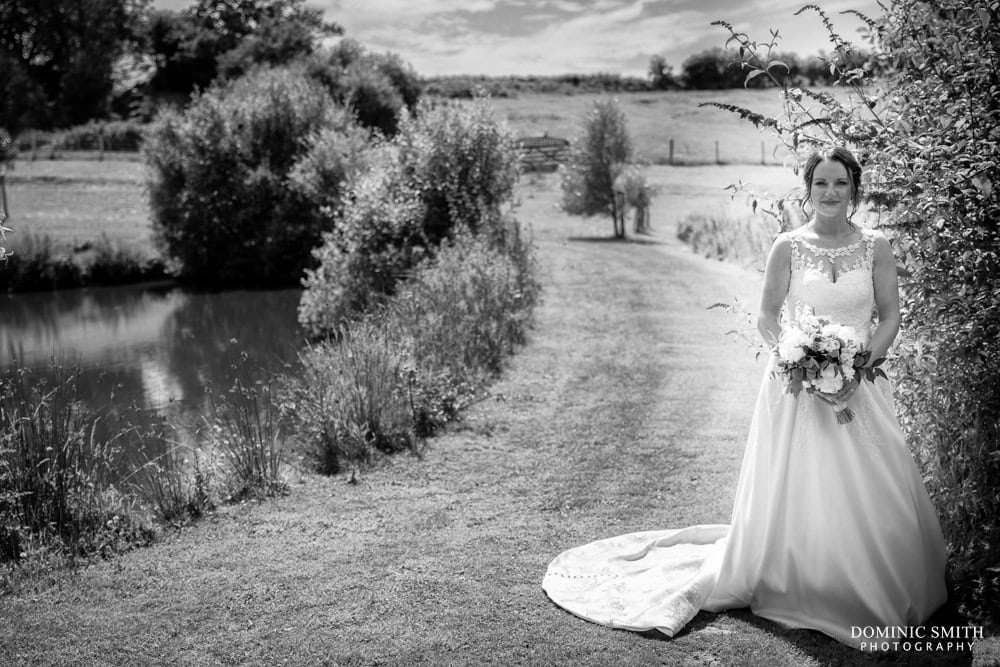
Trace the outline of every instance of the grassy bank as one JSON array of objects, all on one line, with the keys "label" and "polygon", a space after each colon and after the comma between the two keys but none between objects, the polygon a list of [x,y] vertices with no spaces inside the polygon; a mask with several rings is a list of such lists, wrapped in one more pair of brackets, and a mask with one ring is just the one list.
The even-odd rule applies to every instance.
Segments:
[{"label": "grassy bank", "polygon": [[0,268],[0,291],[26,291],[60,289],[84,286],[126,284],[162,279],[167,276],[166,268],[153,247],[151,225],[143,187],[143,166],[140,162],[120,160],[99,162],[83,160],[27,161],[21,159],[6,176],[10,215],[6,225],[14,230],[7,234],[5,248],[14,255]]},{"label": "grassy bank", "polygon": [[[761,368],[723,333],[732,323],[707,304],[756,295],[759,277],[738,267],[701,258],[673,238],[677,218],[693,208],[726,204],[721,187],[746,171],[699,169],[657,171],[674,188],[655,203],[654,237],[612,243],[610,221],[569,219],[553,209],[558,190],[550,176],[523,185],[519,218],[531,224],[539,250],[545,291],[528,347],[510,363],[492,398],[472,408],[463,421],[429,442],[420,461],[405,455],[386,460],[350,486],[348,473],[328,479],[304,474],[291,479],[291,494],[271,502],[233,505],[157,545],[0,600],[0,663],[92,664],[151,663],[218,664],[757,664],[786,665],[859,664],[969,664],[970,655],[866,657],[818,633],[783,629],[743,611],[700,615],[675,639],[612,630],[581,621],[549,603],[539,585],[547,562],[565,547],[625,531],[727,521]],[[998,655],[993,644],[980,643],[975,658],[984,664]]]}]

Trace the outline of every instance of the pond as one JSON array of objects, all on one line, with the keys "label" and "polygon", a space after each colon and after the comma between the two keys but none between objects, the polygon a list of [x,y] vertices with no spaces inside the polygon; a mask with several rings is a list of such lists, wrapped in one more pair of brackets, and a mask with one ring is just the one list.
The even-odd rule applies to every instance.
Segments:
[{"label": "pond", "polygon": [[53,361],[65,367],[78,367],[80,399],[93,409],[118,409],[132,405],[155,412],[175,424],[194,425],[207,408],[207,385],[222,389],[232,384],[235,366],[243,360],[254,378],[263,379],[280,372],[296,372],[304,337],[295,317],[301,290],[194,292],[169,283],[0,296],[0,347],[6,369],[16,362],[40,378],[53,376]]}]

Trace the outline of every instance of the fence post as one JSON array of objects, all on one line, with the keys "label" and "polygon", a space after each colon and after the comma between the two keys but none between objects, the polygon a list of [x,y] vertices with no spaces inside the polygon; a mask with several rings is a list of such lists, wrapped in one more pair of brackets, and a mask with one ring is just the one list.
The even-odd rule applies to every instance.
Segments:
[{"label": "fence post", "polygon": [[671,137],[669,140],[669,154],[668,163],[673,166],[674,162],[674,141]]},{"label": "fence post", "polygon": [[721,164],[719,152],[719,143],[717,139],[715,142],[715,160],[716,164]]},{"label": "fence post", "polygon": [[37,130],[32,129],[31,132],[31,144],[32,148],[31,157],[31,161],[34,162],[37,158]]},{"label": "fence post", "polygon": [[764,165],[766,164],[765,157],[765,145],[763,139],[761,142],[761,164]]},{"label": "fence post", "polygon": [[2,212],[2,217],[0,217],[0,222],[8,220],[9,216],[8,201],[5,186],[5,167],[0,163],[0,212]]},{"label": "fence post", "polygon": [[99,161],[103,161],[104,159],[105,146],[104,141],[104,125],[102,122],[98,127],[98,134],[99,156]]}]

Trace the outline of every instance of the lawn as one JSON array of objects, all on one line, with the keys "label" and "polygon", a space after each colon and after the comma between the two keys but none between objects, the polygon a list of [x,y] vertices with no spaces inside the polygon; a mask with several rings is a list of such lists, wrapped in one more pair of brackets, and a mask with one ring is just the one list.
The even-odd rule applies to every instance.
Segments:
[{"label": "lawn", "polygon": [[99,239],[103,235],[149,255],[153,254],[150,217],[144,189],[144,164],[134,160],[55,160],[18,160],[6,177],[10,214],[7,226],[15,231],[8,236],[8,247],[17,253],[20,238],[29,234],[48,236],[58,245],[76,247],[85,242]]},{"label": "lawn", "polygon": [[[609,220],[570,218],[555,208],[559,190],[553,174],[522,180],[518,216],[532,231],[539,250],[545,291],[529,343],[511,362],[490,396],[443,435],[428,442],[420,460],[403,454],[383,461],[352,486],[345,475],[328,478],[293,473],[291,495],[272,501],[231,506],[155,545],[72,573],[59,573],[0,601],[0,664],[84,664],[589,665],[671,664],[680,665],[970,664],[970,654],[864,656],[814,631],[787,630],[742,611],[700,615],[676,638],[617,631],[581,621],[550,603],[539,585],[547,563],[561,550],[588,540],[630,531],[722,522],[729,516],[753,401],[762,371],[750,351],[726,337],[730,316],[705,306],[739,296],[752,304],[761,283],[756,271],[698,257],[673,238],[674,217],[702,207],[726,206],[725,184],[737,179],[782,183],[787,174],[781,169],[696,167],[657,169],[656,178],[665,188],[654,209],[663,212],[652,236],[612,242]],[[976,659],[984,664],[1000,655],[993,640],[977,644]]]}]

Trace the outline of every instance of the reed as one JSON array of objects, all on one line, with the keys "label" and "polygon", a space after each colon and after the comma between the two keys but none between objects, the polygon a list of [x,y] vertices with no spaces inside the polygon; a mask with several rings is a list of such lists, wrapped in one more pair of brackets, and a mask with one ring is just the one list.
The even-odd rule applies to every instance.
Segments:
[{"label": "reed", "polygon": [[209,413],[204,419],[205,433],[210,444],[218,451],[226,469],[232,499],[262,494],[268,496],[286,493],[287,486],[282,477],[283,454],[286,438],[269,379],[254,379],[245,352],[240,361],[232,366],[233,376],[231,386],[220,392],[209,386]]},{"label": "reed", "polygon": [[39,380],[17,365],[0,380],[0,494],[0,525],[4,526],[0,560],[19,560],[33,550],[53,548],[73,560],[78,556],[106,555],[135,544],[149,541],[152,532],[141,520],[131,499],[120,493],[113,483],[115,464],[120,454],[121,434],[97,427],[105,416],[83,408],[77,394],[78,370],[53,362],[52,380]]}]

